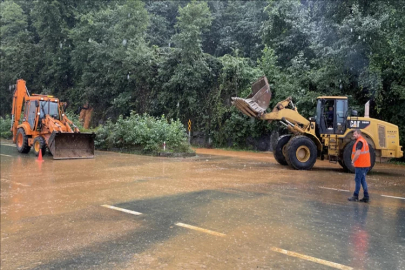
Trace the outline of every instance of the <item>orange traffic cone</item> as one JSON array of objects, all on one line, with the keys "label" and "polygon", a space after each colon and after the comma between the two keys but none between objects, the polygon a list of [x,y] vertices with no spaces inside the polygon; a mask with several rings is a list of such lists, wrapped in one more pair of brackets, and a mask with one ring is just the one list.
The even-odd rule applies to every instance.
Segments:
[{"label": "orange traffic cone", "polygon": [[43,162],[44,161],[42,157],[42,149],[40,149],[37,161],[39,162]]}]

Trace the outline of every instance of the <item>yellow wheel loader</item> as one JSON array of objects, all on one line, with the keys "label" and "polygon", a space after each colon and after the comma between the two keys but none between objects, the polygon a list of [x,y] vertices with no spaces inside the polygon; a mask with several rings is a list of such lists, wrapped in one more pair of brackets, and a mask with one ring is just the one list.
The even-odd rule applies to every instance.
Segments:
[{"label": "yellow wheel loader", "polygon": [[20,79],[15,86],[13,101],[11,126],[11,130],[13,134],[13,142],[16,143],[17,150],[21,153],[28,153],[32,147],[37,157],[41,150],[43,154],[48,147],[54,159],[94,158],[94,143],[95,133],[81,133],[71,120],[66,117],[63,108],[63,103],[59,99],[49,95],[44,95],[30,94],[26,86],[26,82]]},{"label": "yellow wheel loader", "polygon": [[310,170],[314,165],[317,158],[323,159],[327,158],[331,163],[338,163],[347,171],[354,172],[354,168],[351,162],[351,156],[354,143],[352,139],[354,130],[359,128],[369,144],[371,159],[371,169],[377,160],[403,157],[402,146],[399,145],[399,131],[396,125],[376,119],[370,118],[368,114],[369,108],[367,103],[364,117],[358,117],[356,111],[349,109],[347,96],[321,96],[317,98],[316,117],[306,118],[299,114],[297,107],[293,104],[291,96],[277,104],[270,113],[266,111],[270,103],[271,95],[270,87],[266,77],[262,77],[252,85],[252,93],[246,98],[232,97],[232,103],[236,108],[247,116],[271,122],[277,120],[289,130],[290,134],[280,136],[273,150],[276,161],[282,165],[290,165],[293,169],[304,170]]}]

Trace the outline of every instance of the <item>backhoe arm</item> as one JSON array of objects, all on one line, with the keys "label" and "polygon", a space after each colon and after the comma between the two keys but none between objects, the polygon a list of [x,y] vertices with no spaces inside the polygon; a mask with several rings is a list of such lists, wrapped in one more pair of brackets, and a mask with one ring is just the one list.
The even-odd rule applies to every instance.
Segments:
[{"label": "backhoe arm", "polygon": [[16,88],[14,92],[13,99],[12,111],[11,130],[13,134],[13,141],[15,144],[17,132],[17,128],[21,117],[22,109],[25,98],[30,96],[27,88],[26,87],[26,83],[24,80],[20,79],[21,80],[17,80]]}]

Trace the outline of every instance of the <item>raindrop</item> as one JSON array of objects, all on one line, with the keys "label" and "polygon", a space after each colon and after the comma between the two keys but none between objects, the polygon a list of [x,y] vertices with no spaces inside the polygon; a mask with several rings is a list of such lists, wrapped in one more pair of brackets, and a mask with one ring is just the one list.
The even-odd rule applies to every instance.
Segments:
[{"label": "raindrop", "polygon": [[361,36],[358,36],[359,41],[361,38]]},{"label": "raindrop", "polygon": [[130,18],[131,14],[129,12],[128,14],[128,18]]},{"label": "raindrop", "polygon": [[130,79],[130,75],[128,73],[127,78],[128,81]]},{"label": "raindrop", "polygon": [[350,31],[353,32],[353,29],[351,27]]},{"label": "raindrop", "polygon": [[341,83],[339,87],[340,87],[341,90],[342,88],[342,84]]},{"label": "raindrop", "polygon": [[89,38],[88,40],[89,44],[92,40],[93,39]]},{"label": "raindrop", "polygon": [[122,42],[123,46],[126,46],[127,42],[126,38],[125,40],[124,38]]},{"label": "raindrop", "polygon": [[390,63],[393,65],[394,65],[394,62]]},{"label": "raindrop", "polygon": [[60,43],[60,47],[62,50],[63,45],[61,41]]},{"label": "raindrop", "polygon": [[365,42],[365,39],[363,37],[363,42]]}]

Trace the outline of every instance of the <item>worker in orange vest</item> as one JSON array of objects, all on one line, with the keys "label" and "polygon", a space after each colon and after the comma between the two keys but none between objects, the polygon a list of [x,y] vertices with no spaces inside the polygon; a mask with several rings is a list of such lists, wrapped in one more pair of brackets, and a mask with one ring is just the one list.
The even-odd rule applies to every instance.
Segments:
[{"label": "worker in orange vest", "polygon": [[370,157],[369,146],[366,140],[362,137],[360,129],[356,129],[353,134],[356,140],[352,150],[352,164],[355,168],[355,189],[354,193],[352,197],[348,198],[349,201],[359,201],[358,196],[360,191],[360,186],[363,186],[364,195],[363,199],[359,200],[362,202],[368,203],[370,201],[368,191],[366,180],[366,175],[369,170],[371,166],[371,161]]}]

